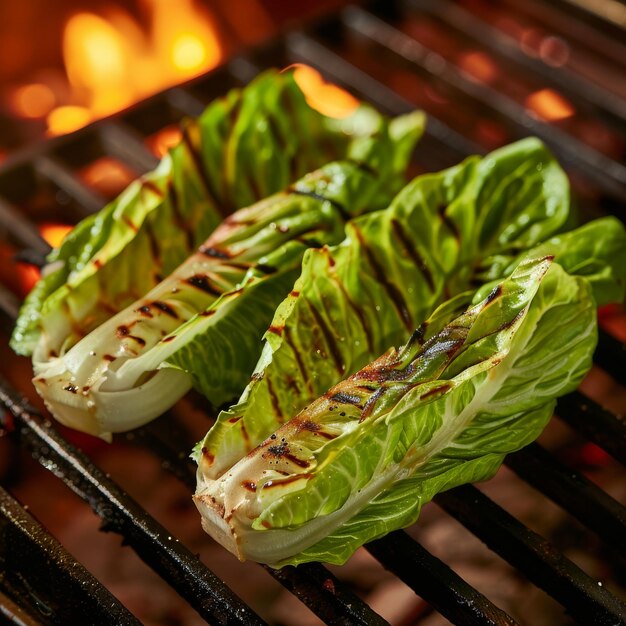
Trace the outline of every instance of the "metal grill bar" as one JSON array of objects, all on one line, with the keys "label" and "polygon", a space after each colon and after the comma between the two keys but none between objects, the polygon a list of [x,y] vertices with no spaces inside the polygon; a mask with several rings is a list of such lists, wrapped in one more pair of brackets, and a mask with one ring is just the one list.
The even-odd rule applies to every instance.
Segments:
[{"label": "metal grill bar", "polygon": [[596,532],[612,550],[621,551],[626,555],[626,508],[619,503],[582,475],[562,465],[540,445],[535,443],[516,453],[508,456],[504,463],[527,482],[561,506],[589,528]]},{"label": "metal grill bar", "polygon": [[[286,588],[293,593],[307,606],[322,619],[329,624],[350,624],[366,626],[383,626],[386,622],[343,584],[325,567],[315,564],[306,564],[296,567],[286,567],[280,570],[276,570],[267,566],[263,566],[266,571]],[[152,432],[158,430],[152,424],[132,432],[132,439],[158,454],[165,462],[165,469],[171,472],[193,492],[196,486],[195,467],[187,456],[181,459],[177,445],[172,446],[172,438],[163,438]],[[183,449],[190,449],[187,444]]]},{"label": "metal grill bar", "polygon": [[623,418],[616,416],[579,392],[575,392],[558,399],[556,412],[559,417],[582,435],[608,452],[626,466],[626,424]]},{"label": "metal grill bar", "polygon": [[440,20],[484,46],[502,58],[506,58],[536,75],[557,86],[565,92],[596,107],[594,112],[600,117],[616,125],[622,125],[626,119],[626,103],[617,98],[613,94],[577,75],[566,68],[561,68],[557,71],[543,62],[524,53],[512,37],[487,24],[462,7],[448,0],[409,0],[408,5],[417,10],[434,15]]},{"label": "metal grill bar", "polygon": [[269,573],[287,589],[295,595],[327,624],[336,626],[352,624],[363,626],[388,626],[388,622],[375,612],[354,594],[328,570],[319,564],[308,564],[296,567],[288,566],[278,571],[264,566]]},{"label": "metal grill bar", "polygon": [[100,127],[102,142],[106,150],[114,156],[129,165],[134,169],[142,173],[152,170],[157,166],[159,161],[146,147],[137,133],[127,125],[121,122],[108,120]]},{"label": "metal grill bar", "polygon": [[509,120],[521,137],[531,132],[546,141],[565,162],[569,162],[595,182],[623,200],[626,199],[626,167],[609,158],[554,127],[544,123],[529,115],[524,108],[506,96],[486,85],[479,85],[467,79],[448,62],[437,54],[373,14],[360,8],[350,7],[344,13],[344,22],[349,29],[379,45],[431,77],[444,81],[458,93],[474,100],[488,109],[495,111]]},{"label": "metal grill bar", "polygon": [[444,616],[460,626],[484,625],[489,626],[514,626],[518,623],[469,585],[446,565],[427,551],[418,543],[414,541],[402,530],[367,544],[368,551],[388,569],[395,574]]},{"label": "metal grill bar", "polygon": [[42,156],[36,159],[35,164],[38,174],[46,178],[54,183],[61,189],[67,193],[76,202],[82,213],[81,217],[85,217],[90,214],[96,212],[106,204],[106,199],[99,194],[86,187],[63,163],[56,158],[49,156]]},{"label": "metal grill bar", "polygon": [[17,245],[21,245],[26,249],[32,250],[38,253],[47,254],[50,249],[49,245],[44,241],[38,231],[29,220],[25,219],[19,210],[5,201],[0,196],[0,222],[2,229],[6,231]]},{"label": "metal grill bar", "polygon": [[[414,106],[385,85],[359,69],[307,34],[301,33],[293,33],[288,36],[286,42],[289,62],[302,62],[310,64],[338,84],[346,87],[389,114],[399,115],[414,110]],[[429,155],[429,168],[447,167],[455,163],[469,154],[483,153],[482,148],[447,126],[433,116],[429,115],[425,132],[425,138],[421,144],[421,151]],[[424,144],[424,140],[432,142]]]},{"label": "metal grill bar", "polygon": [[[0,487],[0,585],[11,590],[16,599],[31,607],[33,615],[46,624],[67,624],[81,622],[95,625],[126,626],[140,623],[132,614],[54,539],[5,491]],[[71,605],[64,601],[68,594],[75,598]],[[24,564],[29,564],[27,577],[23,574]]]},{"label": "metal grill bar", "polygon": [[576,620],[582,623],[606,626],[623,623],[626,619],[626,606],[599,583],[593,580],[579,568],[561,554],[547,541],[526,527],[492,501],[476,488],[469,484],[437,495],[435,501],[493,550],[522,572],[528,578],[561,603]]},{"label": "metal grill bar", "polygon": [[[62,480],[76,493],[90,505],[103,521],[103,529],[121,534],[142,560],[156,571],[206,619],[218,624],[263,624],[264,622],[186,548],[103,473],[78,450],[66,441],[31,407],[10,388],[6,381],[0,378],[0,400],[14,418],[14,429],[22,444],[36,460]],[[0,419],[0,426],[8,430],[5,414]]]},{"label": "metal grill bar", "polygon": [[617,381],[622,385],[626,387],[626,345],[604,331],[600,328],[598,339],[598,345],[594,357],[594,361]]},{"label": "metal grill bar", "polygon": [[[160,574],[203,615],[220,623],[259,623],[259,618],[175,540],[166,539],[167,532],[59,435],[4,383],[0,381],[0,399],[15,417],[18,441],[94,508],[104,521],[105,528],[121,533],[148,565]],[[205,106],[196,93],[212,97],[232,84],[248,82],[259,70],[260,52],[233,61],[195,83],[169,90],[121,115],[117,120],[102,122],[71,136],[51,141],[41,150],[30,150],[4,168],[3,181],[24,166],[56,184],[88,212],[99,207],[103,201],[73,174],[63,161],[80,153],[79,145],[97,145],[141,173],[153,167],[157,160],[145,147],[134,127],[145,129],[139,118],[147,106],[161,118],[166,107],[177,120],[179,113],[197,115]],[[565,605],[582,623],[622,623],[625,618],[623,605],[564,558],[553,552],[548,544],[470,486],[437,497],[437,501],[500,554]],[[448,618],[459,624],[514,624],[511,619],[401,531],[369,544],[372,554]],[[535,446],[510,457],[508,464],[524,478],[599,533],[623,547],[624,509],[586,480],[564,469],[542,450]],[[413,109],[413,105],[382,83],[335,54],[317,29],[314,36],[293,32],[279,45],[272,45],[272,64],[304,60],[387,112],[398,114]],[[324,568],[314,565],[269,572],[327,622],[339,624],[382,624],[386,623]],[[626,462],[626,430],[621,420],[578,393],[559,401],[559,411],[568,423],[622,461]],[[330,21],[332,32],[365,35],[385,50],[394,50],[399,59],[418,44],[378,17],[358,8]],[[444,168],[482,149],[431,116],[420,151],[428,160],[428,169]],[[595,152],[578,155],[578,142],[558,132],[554,140],[552,127],[540,125],[565,158],[583,170],[593,162],[595,182],[617,196],[623,191],[614,182],[626,169],[605,157],[597,161]],[[157,455],[189,487],[194,488],[193,471],[163,433],[166,417],[158,424],[132,433]],[[0,199],[0,223],[17,243],[44,253],[47,247],[32,224]],[[603,332],[595,361],[624,385],[625,346]],[[492,93],[466,83],[451,68],[443,77],[460,95],[490,106]],[[494,107],[524,133],[537,128],[526,123],[525,113],[500,97]],[[14,318],[17,300],[8,291],[0,288],[0,307]],[[408,60],[428,73],[419,54],[408,54]],[[593,103],[609,116],[620,114],[596,99]]]}]

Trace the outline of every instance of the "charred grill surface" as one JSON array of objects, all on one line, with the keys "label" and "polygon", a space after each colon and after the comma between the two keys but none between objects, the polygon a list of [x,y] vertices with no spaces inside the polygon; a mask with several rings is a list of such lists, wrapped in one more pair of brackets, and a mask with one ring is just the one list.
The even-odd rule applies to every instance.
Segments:
[{"label": "charred grill surface", "polygon": [[[495,23],[472,9],[486,3],[419,1],[368,3],[344,11],[311,28],[294,31],[184,86],[168,90],[120,115],[18,153],[0,166],[0,235],[22,260],[39,263],[50,248],[40,235],[37,222],[67,214],[40,215],[31,205],[34,193],[64,194],[75,220],[100,209],[106,201],[76,174],[75,165],[102,155],[115,158],[141,174],[157,164],[141,137],[186,115],[198,115],[206,103],[230,87],[245,83],[266,67],[305,62],[323,71],[324,75],[388,113],[399,114],[421,105],[429,114],[428,128],[414,165],[417,171],[437,170],[492,147],[475,131],[488,115],[501,144],[524,134],[537,134],[547,142],[567,168],[583,198],[583,214],[588,217],[614,212],[623,221],[626,175],[624,161],[626,102],[610,91],[610,85],[595,85],[574,66],[552,67],[536,55],[528,55],[511,34],[502,34]],[[264,621],[191,552],[51,424],[0,375],[0,427],[15,447],[26,451],[92,507],[102,521],[102,529],[116,533],[208,622],[216,624],[258,624]],[[78,617],[99,624],[134,624],[138,621],[10,496],[0,487],[0,616],[10,623],[66,623]],[[467,486],[436,497],[436,502],[511,564],[565,607],[572,618],[583,624],[626,624],[625,604],[475,488]],[[518,623],[405,533],[396,532],[367,546],[372,556],[454,624],[513,624]],[[623,506],[581,474],[566,467],[536,443],[506,459],[510,469],[598,535],[611,551],[626,552],[626,512]],[[574,123],[555,124],[531,112],[504,89],[477,79],[421,36],[420,19],[468,46],[470,42],[521,81],[538,81],[563,94],[607,139],[606,148],[583,141]],[[387,622],[321,564],[267,571],[325,622],[335,624],[383,624]],[[626,461],[626,425],[621,417],[578,392],[559,400],[558,419],[625,465]],[[541,21],[545,27],[581,23],[607,39],[607,53],[620,28],[580,4],[563,0],[553,3],[529,2],[519,9],[506,0],[494,5],[522,19]],[[185,438],[176,438],[162,421],[133,433],[133,440],[151,450],[191,492],[194,485],[193,467],[181,453]],[[618,384],[626,385],[626,345],[602,329],[594,362]],[[8,331],[18,313],[19,297],[0,284],[1,327]],[[442,103],[447,100],[463,112],[440,119],[423,99],[423,86],[435,88]],[[200,290],[212,288],[202,276],[195,283]],[[416,81],[412,89],[402,89],[407,75]],[[591,39],[581,48],[592,49]]]}]

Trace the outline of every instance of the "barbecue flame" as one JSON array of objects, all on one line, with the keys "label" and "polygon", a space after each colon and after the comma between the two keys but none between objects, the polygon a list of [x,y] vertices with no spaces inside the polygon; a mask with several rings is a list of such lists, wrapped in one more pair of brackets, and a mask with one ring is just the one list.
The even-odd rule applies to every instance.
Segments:
[{"label": "barbecue flame", "polygon": [[63,38],[63,55],[68,78],[72,90],[70,102],[51,111],[47,118],[49,134],[59,134],[72,131],[95,119],[111,114],[158,91],[191,78],[216,66],[222,58],[222,49],[210,17],[195,6],[192,0],[143,0],[142,6],[148,16],[149,32],[145,32],[130,14],[119,8],[109,10],[106,16],[85,12],[74,14],[66,23]]},{"label": "barbecue flame", "polygon": [[66,224],[54,223],[43,223],[38,226],[42,237],[51,247],[55,248],[59,247],[64,238],[71,230],[72,226]]},{"label": "barbecue flame", "polygon": [[321,113],[330,117],[342,119],[354,112],[359,105],[359,101],[339,86],[326,82],[320,73],[312,67],[302,64],[296,64],[290,67],[294,68],[294,79],[304,94],[309,105]]}]

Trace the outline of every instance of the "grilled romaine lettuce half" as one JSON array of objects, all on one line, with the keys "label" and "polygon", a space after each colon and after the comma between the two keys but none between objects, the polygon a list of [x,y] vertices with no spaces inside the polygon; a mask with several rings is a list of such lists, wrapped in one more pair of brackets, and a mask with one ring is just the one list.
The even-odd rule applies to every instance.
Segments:
[{"label": "grilled romaine lettuce half", "polygon": [[53,414],[65,425],[107,438],[113,433],[132,429],[163,413],[194,384],[215,406],[240,395],[259,357],[262,346],[261,338],[281,300],[289,293],[300,271],[302,258],[306,249],[342,241],[346,219],[387,205],[403,183],[403,174],[423,125],[423,116],[418,113],[381,123],[375,139],[363,145],[357,159],[330,163],[280,192],[229,217],[191,258],[142,298],[95,329],[66,352],[43,363],[35,362],[35,385]]},{"label": "grilled romaine lettuce half", "polygon": [[527,139],[496,151],[483,158],[473,157],[449,170],[417,177],[397,196],[387,210],[358,217],[346,226],[346,239],[336,247],[308,252],[304,260],[302,274],[287,299],[280,305],[266,335],[264,351],[248,387],[237,405],[223,413],[196,450],[204,449],[205,455],[195,454],[207,478],[216,478],[286,420],[344,377],[350,375],[393,345],[398,345],[446,299],[506,275],[504,271],[517,256],[558,232],[569,216],[569,187],[567,178],[545,146],[536,139]]},{"label": "grilled romaine lettuce half", "polygon": [[242,90],[235,89],[210,105],[198,120],[188,120],[184,123],[181,143],[165,156],[157,168],[134,182],[116,199],[98,213],[83,220],[50,255],[42,277],[25,301],[10,344],[19,354],[30,355],[35,352],[35,361],[45,362],[48,357],[61,354],[101,323],[145,294],[184,261],[229,214],[283,189],[290,183],[333,160],[356,158],[380,128],[381,116],[368,106],[361,106],[354,114],[343,120],[331,119],[317,112],[308,105],[291,72],[268,71]]},{"label": "grilled romaine lettuce half", "polygon": [[240,558],[260,561],[276,567],[313,561],[341,564],[362,544],[416,521],[422,506],[439,492],[461,484],[492,477],[507,454],[534,441],[550,418],[557,397],[574,389],[590,367],[597,336],[595,304],[588,280],[570,276],[549,257],[525,261],[483,300],[427,338],[421,328],[401,350],[393,350],[330,389],[215,480],[206,479],[200,471],[196,500],[206,531]]}]

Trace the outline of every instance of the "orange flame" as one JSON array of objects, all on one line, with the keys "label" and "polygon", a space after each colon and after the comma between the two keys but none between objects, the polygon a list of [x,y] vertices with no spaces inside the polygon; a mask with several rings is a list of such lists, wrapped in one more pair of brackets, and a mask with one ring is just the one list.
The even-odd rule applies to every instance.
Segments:
[{"label": "orange flame", "polygon": [[294,79],[304,94],[309,105],[321,113],[330,117],[341,119],[347,117],[354,112],[359,105],[359,101],[339,86],[326,82],[320,73],[312,67],[301,64],[295,64]]},{"label": "orange flame", "polygon": [[40,233],[43,238],[51,247],[55,248],[59,247],[64,238],[72,228],[71,225],[55,223],[41,223],[39,226]]},{"label": "orange flame", "polygon": [[534,92],[527,97],[525,103],[526,108],[543,120],[550,122],[559,121],[571,117],[575,114],[575,110],[571,103],[563,96],[559,93],[551,89],[546,88],[538,91]]},{"label": "orange flame", "polygon": [[69,82],[73,90],[71,100],[66,106],[52,110],[47,119],[49,134],[61,134],[82,126],[94,119],[116,112],[136,101],[165,88],[191,78],[216,66],[222,58],[222,50],[210,17],[194,6],[192,0],[178,0],[174,3],[164,0],[142,0],[151,26],[149,33],[145,33],[130,14],[120,9],[110,10],[106,17],[86,12],[76,13],[66,23],[63,38],[63,54]]}]

